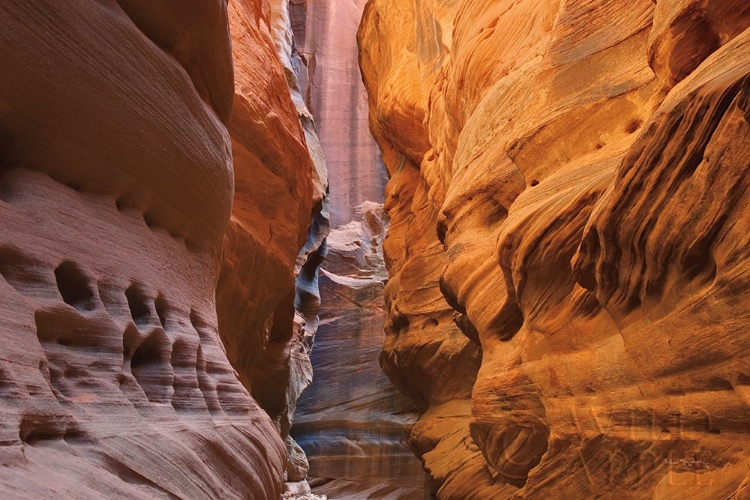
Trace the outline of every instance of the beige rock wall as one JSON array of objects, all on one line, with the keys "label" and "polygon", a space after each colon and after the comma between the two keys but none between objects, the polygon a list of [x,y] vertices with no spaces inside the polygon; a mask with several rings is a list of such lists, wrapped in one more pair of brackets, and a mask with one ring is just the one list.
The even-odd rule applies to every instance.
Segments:
[{"label": "beige rock wall", "polygon": [[385,207],[393,222],[384,247],[391,277],[387,287],[388,317],[381,364],[393,382],[417,403],[422,413],[410,442],[432,476],[437,498],[587,498],[593,495],[623,498],[720,498],[748,491],[748,340],[747,173],[750,145],[748,131],[749,17],[745,1],[527,1],[421,0],[408,5],[390,0],[370,0],[359,31],[361,67],[370,98],[370,124],[390,173]]}]

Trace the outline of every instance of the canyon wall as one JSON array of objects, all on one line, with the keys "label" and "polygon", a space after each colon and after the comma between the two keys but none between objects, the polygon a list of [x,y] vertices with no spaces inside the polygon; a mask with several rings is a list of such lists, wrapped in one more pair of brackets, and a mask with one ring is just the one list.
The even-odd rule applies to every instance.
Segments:
[{"label": "canyon wall", "polygon": [[305,478],[308,466],[304,454],[289,435],[297,398],[313,379],[309,355],[320,303],[317,291],[317,272],[321,257],[318,253],[328,229],[326,204],[327,174],[313,119],[302,98],[297,72],[305,69],[295,49],[289,18],[288,3],[284,1],[257,1],[230,1],[229,14],[235,70],[234,112],[228,127],[232,138],[235,173],[235,200],[230,226],[224,241],[224,262],[217,292],[220,315],[219,330],[230,361],[239,373],[240,379],[272,419],[287,448],[287,480],[300,481]]},{"label": "canyon wall", "polygon": [[316,120],[318,136],[325,155],[329,178],[330,201],[329,206],[332,227],[344,226],[355,217],[357,207],[367,201],[382,202],[384,187],[387,179],[377,146],[368,130],[368,113],[366,92],[362,84],[358,64],[356,35],[365,0],[308,1],[304,0],[289,0],[291,23],[298,52],[305,62],[306,69],[300,76],[305,101]]},{"label": "canyon wall", "polygon": [[321,270],[320,286],[323,303],[312,358],[314,381],[300,399],[292,433],[309,455],[313,491],[326,494],[333,498],[421,498],[424,476],[421,465],[403,444],[406,433],[415,420],[415,409],[409,400],[399,394],[381,371],[376,359],[383,340],[383,290],[387,275],[382,254],[382,243],[388,222],[379,203],[367,202],[360,206],[354,220],[331,231],[327,241],[327,256]]},{"label": "canyon wall", "polygon": [[382,242],[388,222],[382,210],[386,173],[376,144],[369,132],[367,98],[358,67],[356,33],[365,0],[319,1],[290,0],[289,10],[294,42],[299,58],[295,66],[302,98],[314,115],[330,179],[329,196],[326,201],[329,210],[332,230],[324,245],[326,255],[319,282],[322,301],[321,317],[312,354],[314,381],[299,400],[292,434],[308,455],[313,491],[335,498],[408,498],[421,497],[424,475],[420,464],[403,444],[404,437],[416,418],[414,406],[393,388],[378,366],[377,355],[383,340],[383,290],[387,277],[382,257]]},{"label": "canyon wall", "polygon": [[[313,146],[311,155],[280,57],[269,4],[259,0],[232,1],[215,0],[9,1],[0,4],[0,264],[0,331],[4,345],[0,368],[0,488],[3,498],[279,498],[286,464],[283,411],[292,373],[299,373],[286,346],[304,334],[294,324],[295,274],[315,248],[315,242],[297,259],[312,220],[323,208],[325,175]],[[262,379],[268,365],[279,378]],[[246,386],[274,419],[260,408]]]},{"label": "canyon wall", "polygon": [[410,445],[430,474],[429,492],[442,499],[527,498],[744,498],[750,495],[750,336],[750,296],[748,168],[750,160],[750,4],[738,0],[649,0],[502,0],[490,3],[477,0],[369,0],[359,29],[360,62],[370,102],[370,126],[390,175],[384,206],[392,222],[383,248],[391,278],[386,287],[386,339],[379,361],[392,382],[419,407],[420,419],[411,432]]}]

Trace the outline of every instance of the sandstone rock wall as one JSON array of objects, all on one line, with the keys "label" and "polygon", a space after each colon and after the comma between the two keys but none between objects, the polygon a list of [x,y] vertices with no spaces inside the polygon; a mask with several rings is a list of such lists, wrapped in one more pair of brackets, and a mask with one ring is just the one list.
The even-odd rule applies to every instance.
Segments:
[{"label": "sandstone rock wall", "polygon": [[279,431],[242,384],[264,403],[263,381],[284,394],[287,380],[262,381],[255,370],[273,358],[266,343],[293,332],[295,265],[314,212],[322,207],[321,169],[314,167],[273,38],[270,6],[266,2],[209,0],[7,1],[0,6],[0,327],[3,344],[0,366],[1,497],[6,498],[279,498],[287,457]]},{"label": "sandstone rock wall", "polygon": [[315,381],[300,399],[292,433],[308,454],[315,492],[327,494],[331,498],[421,498],[424,476],[421,465],[402,443],[415,418],[415,408],[407,399],[400,395],[380,370],[376,359],[383,339],[383,289],[387,276],[382,255],[382,242],[388,224],[380,204],[367,202],[359,206],[355,220],[330,232],[327,242],[328,253],[321,270],[320,283],[322,300],[321,317],[312,354]]},{"label": "sandstone rock wall", "polygon": [[[217,293],[220,310],[226,311],[220,330],[229,359],[262,408],[271,416],[288,450],[287,479],[297,481],[305,478],[307,466],[303,453],[288,435],[296,401],[313,376],[309,358],[310,345],[303,338],[313,335],[318,306],[316,278],[320,257],[316,254],[327,232],[327,213],[325,208],[327,172],[312,118],[302,99],[295,66],[299,59],[294,48],[286,2],[239,1],[230,3],[229,14],[235,64],[235,104],[229,128],[232,138],[236,183],[233,213],[224,245],[224,263]],[[295,279],[306,292],[295,294]],[[295,318],[298,309],[304,316]],[[310,325],[303,326],[305,316]]]},{"label": "sandstone rock wall", "polygon": [[326,159],[330,185],[330,218],[333,227],[344,225],[356,217],[356,207],[367,201],[382,202],[386,178],[377,147],[368,131],[366,93],[361,81],[357,60],[356,33],[365,0],[308,1],[304,0],[289,0],[290,19],[298,51],[305,63],[305,69],[300,76],[304,100],[316,120],[317,130]]},{"label": "sandstone rock wall", "polygon": [[748,223],[750,8],[746,2],[562,0],[534,1],[419,0],[408,4],[391,0],[369,0],[359,31],[360,62],[370,101],[370,124],[390,174],[385,205],[392,224],[384,246],[391,278],[385,290],[388,316],[381,365],[396,386],[419,406],[421,417],[411,434],[411,445],[432,477],[431,491],[439,498],[592,498],[719,498],[748,495],[750,323],[747,241]]}]

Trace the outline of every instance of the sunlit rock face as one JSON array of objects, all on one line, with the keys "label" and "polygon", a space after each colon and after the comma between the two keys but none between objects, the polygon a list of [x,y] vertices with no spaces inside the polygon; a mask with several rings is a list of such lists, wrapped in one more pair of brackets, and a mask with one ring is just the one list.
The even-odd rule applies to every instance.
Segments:
[{"label": "sunlit rock face", "polygon": [[[0,4],[0,221],[0,334],[4,344],[0,370],[0,495],[4,498],[279,498],[288,456],[278,430],[242,384],[256,392],[255,367],[267,360],[269,335],[293,334],[294,269],[317,198],[312,186],[313,165],[271,34],[269,7],[265,2],[208,0],[10,1]],[[286,304],[292,304],[292,314],[271,323]],[[273,381],[284,392],[286,380]]]},{"label": "sunlit rock face", "polygon": [[360,61],[370,100],[370,124],[390,174],[385,207],[392,223],[384,247],[388,269],[386,337],[380,363],[394,384],[417,404],[422,414],[411,434],[411,444],[431,475],[430,491],[444,499],[497,498],[722,498],[749,495],[750,370],[748,228],[748,166],[750,162],[750,7],[746,2],[525,0],[492,2],[423,0],[406,6],[393,0],[370,0],[359,31]]}]

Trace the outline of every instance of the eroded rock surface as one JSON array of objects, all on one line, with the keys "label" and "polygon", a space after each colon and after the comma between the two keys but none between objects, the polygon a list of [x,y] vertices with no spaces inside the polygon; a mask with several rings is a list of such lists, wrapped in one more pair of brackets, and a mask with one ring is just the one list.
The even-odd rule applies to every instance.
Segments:
[{"label": "eroded rock surface", "polygon": [[747,2],[522,0],[497,2],[425,0],[407,5],[391,0],[370,0],[359,31],[360,61],[370,100],[370,124],[390,174],[385,207],[392,224],[384,245],[388,267],[386,339],[380,362],[393,383],[419,406],[421,417],[411,434],[411,443],[432,477],[431,491],[443,499],[586,497],[649,498],[721,498],[748,495],[750,338],[747,334],[750,294],[747,262],[750,63],[750,25]]},{"label": "eroded rock surface", "polygon": [[[242,384],[256,392],[254,369],[267,359],[269,335],[293,335],[295,265],[316,205],[320,211],[324,189],[313,190],[314,167],[271,33],[270,8],[266,2],[208,0],[10,1],[0,4],[0,259],[0,332],[4,345],[0,362],[0,488],[3,498],[279,498],[288,456],[278,430]],[[285,380],[277,380],[277,390],[286,391]]]},{"label": "eroded rock surface", "polygon": [[286,2],[230,2],[229,15],[235,64],[235,104],[229,128],[232,138],[236,182],[233,212],[224,245],[224,262],[218,289],[221,334],[230,360],[240,373],[240,378],[274,422],[287,448],[287,480],[298,481],[305,479],[307,464],[303,452],[288,435],[297,398],[312,379],[309,351],[317,314],[317,271],[321,258],[319,251],[328,229],[326,206],[326,168],[311,116],[302,98],[294,66],[298,58],[293,46]]},{"label": "eroded rock surface", "polygon": [[322,481],[315,481],[313,491],[326,494],[333,498],[408,498],[421,497],[424,475],[421,465],[403,444],[406,433],[414,421],[415,409],[407,399],[400,395],[384,375],[376,362],[383,338],[383,290],[387,275],[382,255],[382,242],[388,224],[380,204],[368,201],[359,207],[355,220],[331,231],[327,241],[328,254],[321,271],[320,286],[323,306],[313,352],[314,382],[300,399],[292,433],[308,455],[311,477],[328,480],[341,480],[332,484]]}]

